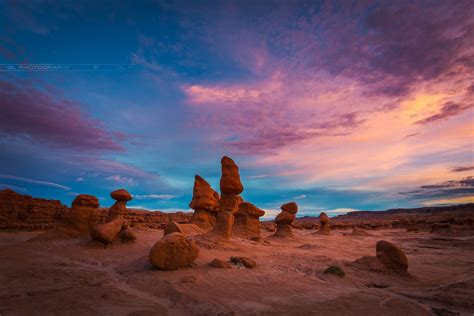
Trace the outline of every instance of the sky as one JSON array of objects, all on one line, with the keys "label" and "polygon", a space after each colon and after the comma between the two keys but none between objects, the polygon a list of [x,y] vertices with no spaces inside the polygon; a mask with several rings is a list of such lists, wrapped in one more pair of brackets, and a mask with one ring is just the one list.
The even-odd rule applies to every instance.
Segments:
[{"label": "sky", "polygon": [[104,207],[114,203],[109,194],[113,189],[126,188],[134,197],[128,207],[167,211],[188,210],[195,173],[201,175],[217,190],[220,176],[220,160],[223,155],[231,156],[238,164],[244,188],[243,198],[274,215],[283,202],[297,201],[300,215],[315,215],[324,210],[334,215],[349,210],[381,210],[390,208],[432,206],[474,202],[474,1],[296,1],[0,1],[0,189],[10,188],[20,193],[61,201],[68,206],[77,194],[94,194]]}]

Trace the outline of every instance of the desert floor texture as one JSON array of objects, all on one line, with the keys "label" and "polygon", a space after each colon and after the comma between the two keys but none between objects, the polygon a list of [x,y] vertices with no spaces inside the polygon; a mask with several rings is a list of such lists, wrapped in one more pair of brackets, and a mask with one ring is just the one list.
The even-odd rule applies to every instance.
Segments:
[{"label": "desert floor texture", "polygon": [[[324,315],[458,315],[472,315],[474,310],[474,237],[470,231],[459,231],[446,234],[422,232],[408,232],[404,229],[385,229],[368,231],[372,236],[350,236],[346,230],[333,231],[327,236],[314,234],[312,230],[293,230],[297,238],[281,240],[269,237],[269,232],[264,233],[266,242],[254,242],[242,239],[233,239],[227,243],[199,241],[200,255],[191,268],[174,271],[161,271],[152,267],[148,259],[150,248],[163,236],[163,230],[135,227],[138,239],[132,244],[113,244],[106,248],[90,241],[90,237],[71,239],[45,239],[37,232],[0,232],[0,315],[35,315],[39,314],[68,315]],[[392,241],[404,250],[409,260],[408,276],[377,271],[354,261],[364,256],[375,256],[375,245],[378,240]],[[249,269],[234,265],[229,269],[216,269],[208,264],[215,258],[226,260],[235,255],[248,257],[257,261],[257,268]],[[323,273],[330,264],[344,269],[345,277]]]}]

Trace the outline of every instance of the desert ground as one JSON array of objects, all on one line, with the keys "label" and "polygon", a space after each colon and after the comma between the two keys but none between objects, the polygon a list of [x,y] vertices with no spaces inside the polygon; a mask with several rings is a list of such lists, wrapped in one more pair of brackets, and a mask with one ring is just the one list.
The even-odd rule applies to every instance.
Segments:
[{"label": "desert ground", "polygon": [[[382,229],[369,231],[370,236],[352,236],[349,230],[332,231],[330,235],[316,235],[313,230],[294,229],[295,239],[271,238],[271,232],[263,231],[264,243],[235,238],[227,242],[211,242],[195,237],[200,248],[199,256],[191,267],[174,271],[159,271],[149,263],[148,254],[154,243],[162,237],[164,230],[134,227],[138,239],[132,244],[115,243],[106,247],[91,241],[89,236],[70,239],[41,239],[42,232],[0,232],[0,315],[32,315],[37,314],[62,315],[306,315],[472,315],[474,311],[474,235],[471,230],[454,230],[445,233],[409,232],[404,229]],[[375,245],[378,240],[386,240],[397,244],[407,255],[409,264],[408,275],[376,271],[356,260],[362,257],[375,255]],[[213,268],[208,264],[216,258],[228,261],[231,256],[242,256],[254,259],[258,265],[251,269],[235,265],[228,269]],[[331,265],[341,267],[346,277],[323,273]]]}]

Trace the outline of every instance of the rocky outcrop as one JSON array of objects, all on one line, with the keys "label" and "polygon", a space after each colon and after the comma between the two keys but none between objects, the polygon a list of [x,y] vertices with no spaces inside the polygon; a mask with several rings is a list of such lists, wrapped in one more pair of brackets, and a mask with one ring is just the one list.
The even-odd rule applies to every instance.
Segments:
[{"label": "rocky outcrop", "polygon": [[98,208],[99,204],[98,200],[95,196],[84,194],[80,194],[74,199],[72,203],[72,207],[68,215],[64,219],[62,223],[80,232],[86,232],[90,230],[100,219],[98,212]]},{"label": "rocky outcrop", "polygon": [[408,260],[405,254],[399,247],[394,244],[387,241],[382,240],[377,242],[376,247],[376,256],[388,269],[396,271],[406,272],[408,268]]},{"label": "rocky outcrop", "polygon": [[120,217],[118,217],[107,223],[97,225],[91,229],[91,236],[93,240],[101,242],[107,245],[113,242],[121,233],[129,228],[129,222]]},{"label": "rocky outcrop", "polygon": [[199,255],[199,249],[193,240],[188,239],[181,233],[176,232],[165,236],[152,247],[149,254],[149,261],[154,267],[165,270],[174,270],[182,268],[189,267]]},{"label": "rocky outcrop", "polygon": [[[153,211],[133,209],[127,209],[128,213],[124,217],[124,219],[128,220],[132,226],[138,226],[155,229],[164,229],[172,221],[174,221],[181,224],[190,222],[193,215],[192,213],[179,212],[171,213],[167,213],[159,211]],[[103,213],[107,212],[105,209]]]},{"label": "rocky outcrop", "polygon": [[188,206],[195,211],[190,222],[197,225],[204,230],[208,231],[208,230],[212,229],[216,222],[216,216],[219,209],[219,194],[211,188],[208,182],[198,175],[196,175],[193,190],[193,196],[192,200]]},{"label": "rocky outcrop", "polygon": [[238,237],[250,239],[255,238],[261,237],[261,233],[259,217],[263,216],[266,213],[251,203],[247,202],[243,202],[239,204],[238,212],[235,215],[235,220],[233,228],[233,235]]},{"label": "rocky outcrop", "polygon": [[329,218],[325,212],[321,212],[319,216],[319,221],[320,223],[319,230],[315,233],[325,235],[329,235],[330,233]]},{"label": "rocky outcrop", "polygon": [[193,224],[185,224],[187,223],[182,224],[176,223],[178,222],[171,221],[166,227],[164,230],[164,235],[166,235],[177,232],[182,234],[187,237],[189,236],[193,236],[198,235],[202,233],[202,230],[197,225]]},{"label": "rocky outcrop", "polygon": [[10,189],[0,190],[0,229],[46,229],[51,228],[69,212],[69,209],[58,200],[51,200],[36,198],[26,195],[19,194]]},{"label": "rocky outcrop", "polygon": [[237,165],[235,163],[231,158],[224,156],[221,161],[222,176],[220,182],[221,196],[219,202],[219,211],[217,215],[217,220],[213,230],[210,232],[214,236],[227,241],[231,235],[234,222],[234,214],[239,210],[239,202],[240,200],[238,196],[243,190],[243,186],[241,183]]},{"label": "rocky outcrop", "polygon": [[296,218],[296,214],[298,210],[297,204],[295,202],[292,202],[281,205],[281,209],[282,211],[276,216],[275,221],[276,226],[277,224],[277,229],[273,237],[285,238],[294,237],[292,232],[291,225]]}]

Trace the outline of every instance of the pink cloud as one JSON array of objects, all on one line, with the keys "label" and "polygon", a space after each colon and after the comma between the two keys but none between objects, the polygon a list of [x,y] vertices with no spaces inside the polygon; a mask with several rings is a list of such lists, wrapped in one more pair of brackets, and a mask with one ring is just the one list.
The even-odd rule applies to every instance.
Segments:
[{"label": "pink cloud", "polygon": [[35,87],[27,83],[23,82],[21,86],[0,80],[0,115],[2,119],[0,123],[0,133],[5,136],[21,138],[55,147],[76,150],[86,150],[90,152],[123,151],[124,147],[120,143],[126,136],[122,133],[108,130],[100,121],[91,118],[81,109],[80,104],[70,100],[58,97],[52,93]]}]

